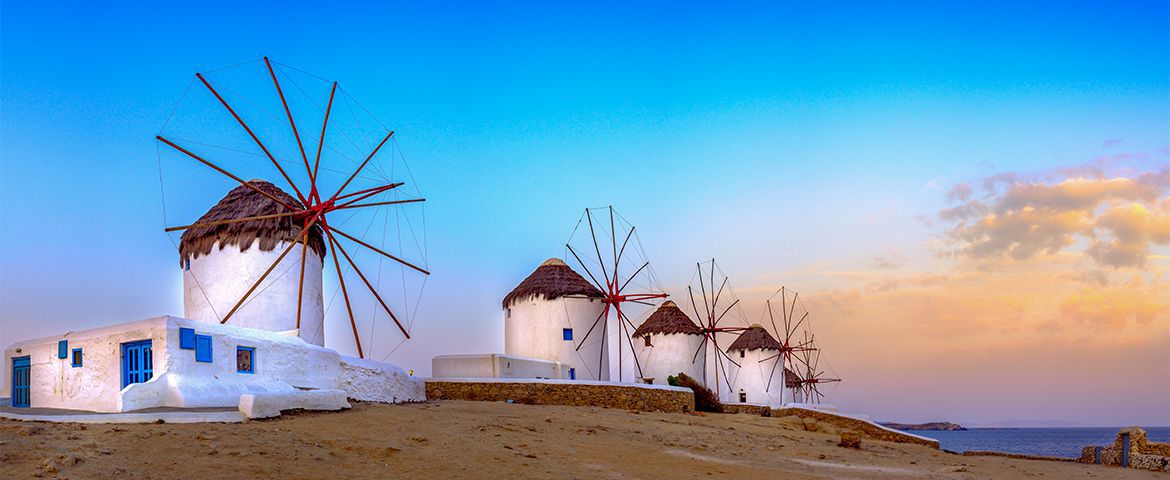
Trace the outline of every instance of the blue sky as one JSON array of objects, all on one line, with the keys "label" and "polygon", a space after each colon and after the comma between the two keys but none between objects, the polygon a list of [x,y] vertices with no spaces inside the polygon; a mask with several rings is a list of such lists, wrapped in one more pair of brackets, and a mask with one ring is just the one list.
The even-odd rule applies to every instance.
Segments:
[{"label": "blue sky", "polygon": [[[3,7],[0,79],[0,342],[181,311],[180,273],[174,266],[173,246],[162,232],[154,136],[193,73],[264,56],[338,80],[393,129],[426,197],[431,277],[413,341],[394,360],[425,372],[434,354],[502,349],[498,300],[544,258],[558,255],[583,207],[613,205],[637,225],[660,278],[668,285],[684,285],[698,260],[715,257],[741,288],[766,290],[792,281],[810,291],[854,288],[849,279],[807,272],[868,270],[875,256],[893,253],[920,270],[942,269],[926,247],[940,230],[915,218],[943,209],[951,186],[998,172],[1042,172],[1124,152],[1136,157],[1137,171],[1165,166],[1170,126],[1170,11],[1164,2],[1028,4],[976,2],[814,5],[800,3],[624,4],[410,4],[352,3],[303,9],[234,3],[108,7],[86,3],[64,6],[6,2]],[[845,399],[838,402],[878,416],[912,419],[916,410],[891,402],[878,408]],[[1152,404],[1135,418],[1100,418],[1097,422],[1170,422],[1158,409],[1170,402],[1170,384],[1166,402]],[[1004,406],[972,417],[981,421],[1020,417]],[[1088,403],[1059,414],[1071,418],[1095,407]],[[849,354],[839,361],[862,363],[865,356]],[[1170,323],[1164,315],[1153,320],[1158,329]]]}]

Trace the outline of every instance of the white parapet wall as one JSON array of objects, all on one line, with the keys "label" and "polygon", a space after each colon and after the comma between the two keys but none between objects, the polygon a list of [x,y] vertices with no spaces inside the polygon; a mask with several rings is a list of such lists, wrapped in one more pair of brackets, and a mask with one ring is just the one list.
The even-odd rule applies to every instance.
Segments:
[{"label": "white parapet wall", "polygon": [[437,356],[432,359],[432,378],[517,378],[540,379],[558,379],[565,378],[565,372],[559,362],[504,354],[470,354],[466,355],[445,355]]},{"label": "white parapet wall", "polygon": [[[357,400],[385,402],[421,401],[425,399],[425,387],[420,379],[412,377],[394,365],[344,357],[333,350],[308,343],[294,334],[284,333],[163,316],[149,319],[14,343],[5,350],[3,392],[13,392],[13,365],[16,358],[29,363],[29,406],[101,412],[126,412],[157,407],[238,407],[241,395],[288,395],[303,391],[340,390]],[[149,342],[151,352],[145,358],[152,371],[145,381],[127,382],[127,369],[143,366],[127,364],[124,344]],[[195,348],[185,348],[180,338],[184,335],[200,339]],[[240,368],[248,362],[239,362],[238,356],[251,356],[251,370]],[[81,365],[73,366],[74,349],[81,350]],[[62,341],[67,358],[58,358]]]}]

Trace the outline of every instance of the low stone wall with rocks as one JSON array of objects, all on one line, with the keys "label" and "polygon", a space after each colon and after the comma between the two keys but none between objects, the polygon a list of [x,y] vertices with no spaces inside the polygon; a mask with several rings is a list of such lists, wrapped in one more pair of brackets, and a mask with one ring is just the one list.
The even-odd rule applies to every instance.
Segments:
[{"label": "low stone wall with rocks", "polygon": [[772,417],[798,416],[802,419],[809,419],[830,424],[842,429],[855,431],[864,437],[873,440],[915,444],[922,445],[937,449],[940,447],[937,440],[922,437],[883,427],[866,419],[810,409],[793,407],[785,407],[772,410]]},{"label": "low stone wall with rocks", "polygon": [[433,400],[510,401],[514,403],[600,407],[653,412],[665,412],[684,413],[694,411],[694,394],[692,390],[679,387],[547,379],[510,379],[444,379],[426,379],[426,398]]},{"label": "low stone wall with rocks", "polygon": [[1146,432],[1142,429],[1137,427],[1129,427],[1119,431],[1113,444],[1104,447],[1088,446],[1083,448],[1081,456],[1078,460],[1082,463],[1096,463],[1096,449],[1101,447],[1100,458],[1100,463],[1106,465],[1123,465],[1123,436],[1128,434],[1130,440],[1129,467],[1134,468],[1157,471],[1170,471],[1170,444],[1148,441]]},{"label": "low stone wall with rocks", "polygon": [[735,403],[722,403],[722,412],[730,414],[747,414],[767,417],[772,415],[772,408],[766,405]]}]

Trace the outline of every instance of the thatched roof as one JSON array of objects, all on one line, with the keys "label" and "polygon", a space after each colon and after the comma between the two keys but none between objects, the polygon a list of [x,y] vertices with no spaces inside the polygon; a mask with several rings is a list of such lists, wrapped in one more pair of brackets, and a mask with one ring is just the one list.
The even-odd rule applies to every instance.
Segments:
[{"label": "thatched roof", "polygon": [[785,381],[786,387],[791,389],[800,387],[801,383],[801,380],[798,374],[797,374],[788,368],[786,366],[784,369],[785,377]]},{"label": "thatched roof", "polygon": [[537,296],[550,300],[569,295],[577,295],[602,299],[605,295],[593,285],[573,270],[561,260],[556,258],[550,258],[544,262],[531,274],[509,293],[503,300],[503,307],[506,308],[517,301],[533,296]]},{"label": "thatched roof", "polygon": [[[235,245],[245,252],[258,238],[260,251],[273,251],[279,243],[297,241],[302,229],[300,223],[291,216],[193,228],[184,231],[179,244],[180,261],[208,254],[218,242],[220,250],[228,245]],[[232,190],[195,223],[200,223],[280,213],[285,213],[288,209],[250,188],[240,185]],[[300,202],[270,182],[255,179],[248,182],[261,190],[294,206],[303,206]],[[325,244],[321,228],[316,224],[309,233],[309,247],[324,259]]]},{"label": "thatched roof", "polygon": [[681,334],[702,335],[700,328],[672,301],[668,300],[663,303],[634,331],[633,336],[637,337],[652,334]]},{"label": "thatched roof", "polygon": [[781,350],[781,344],[759,324],[752,324],[748,329],[742,332],[738,338],[728,347],[728,351],[737,350],[751,350],[755,349],[774,350]]}]

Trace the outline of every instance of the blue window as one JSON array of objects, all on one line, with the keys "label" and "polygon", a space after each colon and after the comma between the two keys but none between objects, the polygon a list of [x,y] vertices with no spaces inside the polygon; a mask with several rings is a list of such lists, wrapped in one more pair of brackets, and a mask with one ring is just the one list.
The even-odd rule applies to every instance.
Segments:
[{"label": "blue window", "polygon": [[195,357],[197,362],[203,362],[208,363],[212,362],[212,337],[208,335],[195,335]]},{"label": "blue window", "polygon": [[563,331],[563,340],[568,341],[574,340],[573,339],[573,333],[572,328],[564,328]]},{"label": "blue window", "polygon": [[179,329],[180,335],[180,349],[191,350],[195,349],[195,331],[191,328],[181,328]]},{"label": "blue window", "polygon": [[68,352],[69,354],[68,345],[68,340],[60,340],[58,343],[58,358],[63,359],[68,358]]},{"label": "blue window", "polygon": [[569,371],[570,380],[575,380],[575,368],[570,368]]},{"label": "blue window", "polygon": [[12,382],[11,403],[13,407],[30,407],[30,356],[13,358]]},{"label": "blue window", "polygon": [[152,340],[146,340],[122,343],[122,388],[132,384],[145,382],[151,379],[153,375],[152,346]]},{"label": "blue window", "polygon": [[71,363],[72,367],[83,367],[83,353],[82,348],[73,348],[72,351],[72,359]]},{"label": "blue window", "polygon": [[237,346],[237,372],[250,374],[254,373],[255,347],[249,347]]}]

